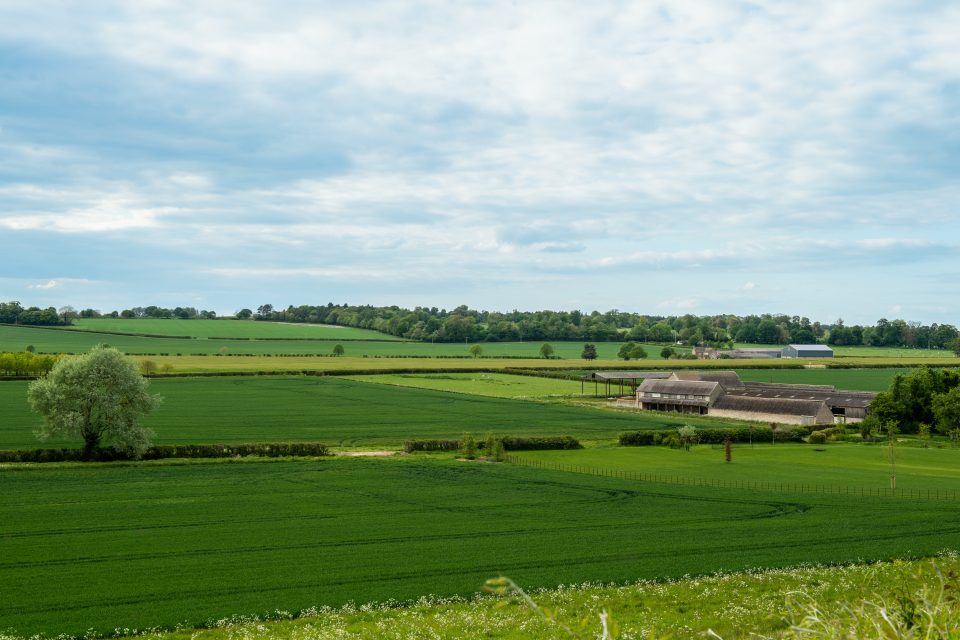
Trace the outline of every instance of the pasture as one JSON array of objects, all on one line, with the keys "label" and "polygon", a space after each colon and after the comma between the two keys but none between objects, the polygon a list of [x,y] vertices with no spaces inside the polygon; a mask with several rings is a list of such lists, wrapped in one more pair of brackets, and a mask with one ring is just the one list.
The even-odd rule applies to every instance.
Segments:
[{"label": "pasture", "polygon": [[73,326],[63,327],[67,330],[115,333],[137,333],[172,336],[187,336],[200,339],[225,338],[324,340],[375,340],[400,341],[400,338],[376,331],[333,325],[246,321],[230,319],[165,319],[81,318],[75,320]]},{"label": "pasture", "polygon": [[583,387],[579,381],[543,377],[484,372],[435,374],[425,373],[350,376],[349,379],[364,382],[469,394],[503,398],[539,398],[580,396],[582,391],[588,395],[593,393],[593,383]]},{"label": "pasture", "polygon": [[[732,449],[732,463],[725,463],[723,445],[696,445],[689,451],[661,446],[627,447],[606,446],[572,451],[519,452],[514,455],[526,460],[535,460],[550,464],[573,465],[596,471],[624,471],[674,477],[679,482],[697,481],[714,482],[770,482],[794,485],[863,488],[888,488],[891,471],[888,446],[853,443],[838,443],[818,446],[790,443],[768,444],[737,444]],[[896,449],[897,490],[939,489],[943,491],[960,491],[960,448],[951,448],[900,446]]]},{"label": "pasture", "polygon": [[[156,444],[279,442],[312,441],[335,446],[399,448],[406,439],[460,438],[467,431],[479,437],[489,434],[525,436],[542,435],[571,435],[584,440],[614,440],[621,432],[647,428],[660,429],[686,424],[721,424],[721,421],[615,411],[596,408],[498,398],[362,382],[335,377],[293,376],[295,377],[254,377],[189,378],[155,379],[150,390],[164,397],[162,406],[142,423],[156,431]],[[71,445],[64,442],[39,443],[31,433],[41,419],[30,411],[26,398],[26,381],[0,382],[0,449],[30,448]]]},{"label": "pasture", "polygon": [[929,554],[960,544],[960,513],[955,503],[772,493],[676,486],[512,466],[409,457],[402,459],[178,464],[76,465],[0,470],[0,510],[5,516],[0,539],[0,621],[18,634],[67,634],[201,623],[233,614],[296,611],[314,606],[474,594],[487,578],[506,574],[529,589],[589,581],[612,582],[814,562],[832,563]]}]

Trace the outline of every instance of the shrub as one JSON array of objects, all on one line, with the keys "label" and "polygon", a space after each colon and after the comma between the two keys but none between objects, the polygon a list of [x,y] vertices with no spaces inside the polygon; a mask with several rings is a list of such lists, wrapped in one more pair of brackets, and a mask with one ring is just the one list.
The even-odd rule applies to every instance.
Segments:
[{"label": "shrub", "polygon": [[[728,435],[733,443],[756,442],[772,442],[773,430],[768,426],[742,426],[723,428],[700,428],[696,430],[697,441],[702,444],[722,444]],[[676,436],[679,442],[680,438],[676,429],[650,430],[624,433],[619,436],[619,444],[623,446],[648,446],[656,444],[668,445],[671,440],[671,436]],[[776,431],[776,442],[802,442],[804,437],[810,433],[810,428],[798,425],[779,425]]]},{"label": "shrub", "polygon": [[[164,445],[155,445],[147,449],[142,456],[142,460],[152,460],[172,458],[218,458],[251,456],[282,457],[331,456],[328,445],[317,443],[252,443],[231,445],[217,444]],[[31,450],[12,450],[0,451],[0,463],[25,462],[41,463],[48,462],[68,462],[84,460],[84,451],[80,449],[33,449]],[[130,455],[112,448],[101,448],[93,451],[93,455],[87,459],[100,462],[132,460]]]},{"label": "shrub", "polygon": [[460,447],[460,442],[457,440],[415,440],[404,442],[404,452],[409,453],[420,451],[457,451]]},{"label": "shrub", "polygon": [[827,440],[827,434],[823,431],[815,431],[809,435],[808,442],[811,444],[825,444]]},{"label": "shrub", "polygon": [[469,434],[465,434],[461,441],[460,453],[465,458],[469,460],[475,459],[477,454],[477,447],[474,438]]}]

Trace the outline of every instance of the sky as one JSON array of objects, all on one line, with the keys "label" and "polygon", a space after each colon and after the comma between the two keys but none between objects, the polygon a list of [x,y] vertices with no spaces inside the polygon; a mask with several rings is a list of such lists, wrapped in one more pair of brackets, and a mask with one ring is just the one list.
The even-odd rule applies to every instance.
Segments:
[{"label": "sky", "polygon": [[511,309],[624,310],[651,314],[786,313],[822,321],[873,322],[882,317],[960,325],[960,4],[949,2],[426,1],[383,2],[109,1],[0,0],[0,298],[31,305],[111,310],[140,305],[191,306],[230,313],[244,307],[334,303]]}]

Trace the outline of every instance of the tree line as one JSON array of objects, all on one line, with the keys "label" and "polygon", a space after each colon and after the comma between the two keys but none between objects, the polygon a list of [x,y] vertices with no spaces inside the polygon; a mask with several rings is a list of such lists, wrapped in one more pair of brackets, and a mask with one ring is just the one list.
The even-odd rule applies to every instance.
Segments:
[{"label": "tree line", "polygon": [[812,321],[805,317],[769,314],[740,316],[730,314],[707,316],[659,316],[617,311],[583,313],[579,311],[527,311],[497,312],[475,310],[463,305],[452,310],[422,307],[413,308],[339,305],[330,303],[321,306],[303,305],[277,309],[268,304],[259,306],[255,313],[246,308],[242,313],[256,320],[330,324],[369,329],[412,340],[444,342],[525,341],[545,340],[606,342],[621,341],[707,345],[723,348],[736,343],[779,344],[801,343],[926,348],[955,348],[960,333],[952,324],[923,325],[915,322],[881,319],[874,326],[846,325],[841,318],[830,325]]},{"label": "tree line", "polygon": [[[244,307],[233,316],[244,320],[329,324],[373,330],[411,340],[442,342],[536,341],[567,341],[661,343],[730,347],[735,343],[754,344],[826,343],[830,345],[951,349],[960,352],[960,332],[951,324],[925,324],[882,318],[873,326],[846,325],[841,318],[832,323],[823,323],[796,315],[770,314],[740,316],[729,314],[706,316],[661,316],[617,311],[520,311],[502,312],[475,310],[463,305],[451,310],[423,307],[409,309],[396,306],[328,305],[301,305],[278,309],[270,304],[261,305],[254,311]],[[0,303],[0,324],[70,324],[74,318],[217,318],[216,312],[188,307],[167,308],[154,305],[107,312],[90,309],[24,309],[18,302]]]}]

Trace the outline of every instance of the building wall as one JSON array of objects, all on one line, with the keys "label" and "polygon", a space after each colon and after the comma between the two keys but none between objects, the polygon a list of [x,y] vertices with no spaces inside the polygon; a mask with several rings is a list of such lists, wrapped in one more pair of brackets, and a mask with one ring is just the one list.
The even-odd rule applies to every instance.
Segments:
[{"label": "building wall", "polygon": [[828,417],[822,414],[815,416],[801,416],[772,413],[765,413],[742,411],[726,410],[711,408],[708,415],[714,417],[721,417],[747,421],[751,421],[769,423],[804,425],[824,425],[833,424],[834,420],[832,414],[827,410]]}]

